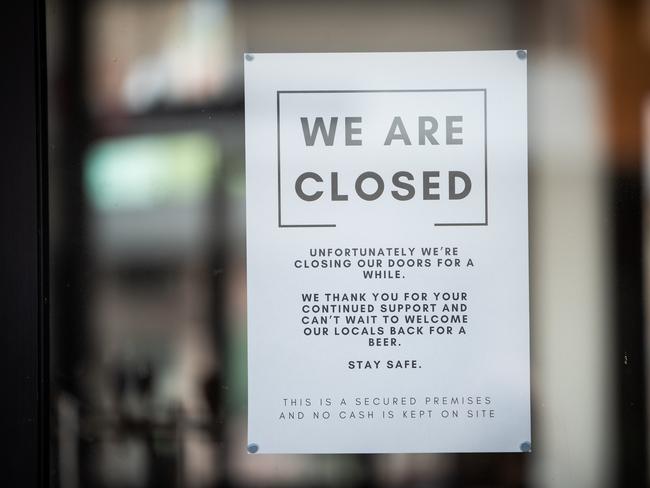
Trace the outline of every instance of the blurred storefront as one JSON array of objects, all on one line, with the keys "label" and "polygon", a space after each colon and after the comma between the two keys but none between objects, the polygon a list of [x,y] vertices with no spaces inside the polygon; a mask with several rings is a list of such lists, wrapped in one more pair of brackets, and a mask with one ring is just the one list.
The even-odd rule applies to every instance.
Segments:
[{"label": "blurred storefront", "polygon": [[[341,486],[639,486],[646,483],[645,330],[642,289],[642,106],[650,90],[650,3],[604,1],[380,1],[72,0],[47,0],[50,197],[52,486],[77,487]],[[417,51],[515,49],[524,47],[529,53],[529,141],[534,453],[529,455],[477,455],[251,456],[246,453],[246,325],[243,52]]]}]

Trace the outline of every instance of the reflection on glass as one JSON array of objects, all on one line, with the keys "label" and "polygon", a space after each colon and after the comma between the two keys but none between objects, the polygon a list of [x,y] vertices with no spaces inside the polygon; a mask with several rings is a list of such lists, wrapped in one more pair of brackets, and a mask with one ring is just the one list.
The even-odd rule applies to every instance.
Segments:
[{"label": "reflection on glass", "polygon": [[[52,469],[56,487],[164,487],[352,485],[361,486],[611,486],[616,466],[616,427],[612,404],[617,392],[611,366],[607,239],[612,231],[605,214],[603,132],[610,122],[600,90],[603,80],[592,53],[609,38],[607,23],[616,17],[578,1],[401,2],[172,0],[68,2],[48,0],[48,35],[52,248]],[[527,48],[529,53],[532,314],[534,455],[250,456],[246,452],[246,306],[244,208],[243,52],[339,51],[412,51]],[[641,19],[640,7],[630,11]]]}]

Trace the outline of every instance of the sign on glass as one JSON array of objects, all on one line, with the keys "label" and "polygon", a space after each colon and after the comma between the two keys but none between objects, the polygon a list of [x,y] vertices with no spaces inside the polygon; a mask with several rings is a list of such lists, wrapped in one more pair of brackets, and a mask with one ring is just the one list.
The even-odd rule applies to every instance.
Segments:
[{"label": "sign on glass", "polygon": [[494,51],[488,52],[312,54],[248,54],[245,58],[249,401],[249,452],[270,453],[498,452],[530,450],[529,292],[528,284],[526,52]]}]

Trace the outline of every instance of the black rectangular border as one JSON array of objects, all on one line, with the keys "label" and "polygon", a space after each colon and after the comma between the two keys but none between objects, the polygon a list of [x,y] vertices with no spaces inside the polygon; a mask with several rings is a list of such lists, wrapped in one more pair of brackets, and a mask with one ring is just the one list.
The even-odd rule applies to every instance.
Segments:
[{"label": "black rectangular border", "polygon": [[278,228],[327,228],[336,227],[336,224],[283,224],[281,212],[281,171],[280,126],[280,94],[338,93],[415,93],[438,92],[483,92],[484,101],[484,174],[485,196],[484,209],[485,207],[485,217],[483,222],[469,223],[433,223],[434,226],[488,226],[488,167],[487,144],[487,88],[461,88],[459,89],[400,89],[378,90],[284,90],[276,91],[277,139],[277,165],[278,207]]}]

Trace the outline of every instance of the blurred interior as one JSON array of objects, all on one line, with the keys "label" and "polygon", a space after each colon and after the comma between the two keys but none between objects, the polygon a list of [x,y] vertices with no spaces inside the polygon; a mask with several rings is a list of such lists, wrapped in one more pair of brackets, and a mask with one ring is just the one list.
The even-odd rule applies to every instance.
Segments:
[{"label": "blurred interior", "polygon": [[[646,375],[642,248],[643,147],[650,166],[650,73],[650,2],[601,0],[391,1],[47,0],[52,305],[51,310],[52,484],[63,487],[330,486],[639,486],[647,484]],[[416,51],[512,49],[528,48],[533,434],[532,455],[483,455],[251,456],[246,453],[246,325],[243,52]]]}]

